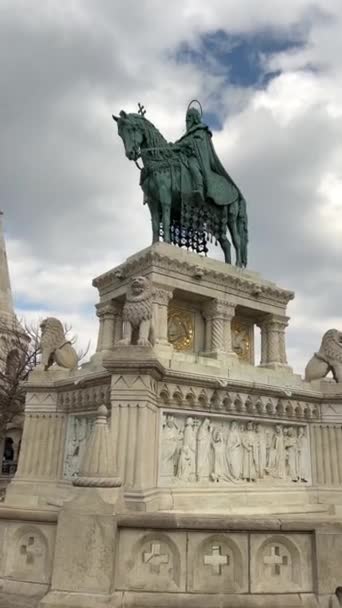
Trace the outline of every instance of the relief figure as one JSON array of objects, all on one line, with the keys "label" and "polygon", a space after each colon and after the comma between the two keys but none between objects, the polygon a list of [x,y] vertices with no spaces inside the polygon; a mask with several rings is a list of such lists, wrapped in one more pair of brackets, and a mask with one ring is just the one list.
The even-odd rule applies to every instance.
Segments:
[{"label": "relief figure", "polygon": [[266,464],[266,440],[265,433],[263,429],[259,423],[255,424],[256,439],[256,443],[257,465],[257,474],[260,479],[264,478],[265,474]]},{"label": "relief figure", "polygon": [[303,426],[298,429],[297,446],[297,458],[298,462],[297,466],[298,474],[299,479],[303,482],[308,482],[310,477],[309,470],[309,452],[308,439],[306,434],[306,430]]},{"label": "relief figure", "polygon": [[178,450],[179,430],[173,415],[167,415],[166,420],[163,426],[162,437],[162,460],[161,467],[163,476],[169,476],[173,477],[175,474],[175,469]]},{"label": "relief figure", "polygon": [[246,481],[256,481],[257,473],[257,445],[256,436],[252,422],[248,422],[247,427],[242,437],[243,454],[242,467],[242,478]]},{"label": "relief figure", "polygon": [[[228,436],[227,447],[227,459],[229,466],[230,472],[233,478],[237,480],[241,478],[242,452],[241,437],[237,421],[232,421],[231,428]],[[240,431],[242,428],[242,433],[244,432],[244,428],[241,424]]]},{"label": "relief figure", "polygon": [[183,439],[183,445],[181,449],[178,464],[177,477],[184,481],[195,481],[196,448],[196,438],[194,426],[194,422],[192,417],[187,417],[185,425]]},{"label": "relief figure", "polygon": [[212,480],[217,482],[221,480],[226,480],[230,479],[228,472],[227,460],[226,455],[226,449],[223,432],[222,428],[218,428],[213,431],[212,441],[214,454],[214,462],[213,471],[211,475]]},{"label": "relief figure", "polygon": [[272,440],[272,445],[270,453],[270,462],[269,471],[272,476],[276,478],[282,479],[286,479],[286,458],[284,440],[283,430],[281,425],[275,425],[275,433]]},{"label": "relief figure", "polygon": [[197,478],[200,482],[200,480],[208,480],[211,470],[211,427],[209,418],[205,418],[199,428],[197,436]]},{"label": "relief figure", "polygon": [[288,476],[292,481],[296,482],[298,481],[297,460],[298,460],[297,453],[297,437],[293,428],[289,427],[287,430],[286,437],[284,438],[285,442],[285,446],[287,454],[287,472]]}]

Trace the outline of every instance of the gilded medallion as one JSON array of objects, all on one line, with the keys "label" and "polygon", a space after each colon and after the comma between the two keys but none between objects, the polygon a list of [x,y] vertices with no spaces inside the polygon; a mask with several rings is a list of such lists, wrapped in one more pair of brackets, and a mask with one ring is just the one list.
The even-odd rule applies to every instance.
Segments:
[{"label": "gilded medallion", "polygon": [[193,315],[185,310],[174,308],[170,310],[168,318],[168,340],[173,345],[175,350],[181,352],[193,350],[194,328]]},{"label": "gilded medallion", "polygon": [[250,323],[244,322],[239,318],[235,317],[232,322],[232,339],[233,349],[240,359],[247,362],[251,362],[251,338],[250,336],[251,330]]}]

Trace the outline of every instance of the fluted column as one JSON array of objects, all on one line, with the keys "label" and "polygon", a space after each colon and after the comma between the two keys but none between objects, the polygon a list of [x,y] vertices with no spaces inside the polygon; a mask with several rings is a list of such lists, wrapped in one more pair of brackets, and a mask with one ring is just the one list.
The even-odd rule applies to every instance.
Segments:
[{"label": "fluted column", "polygon": [[285,331],[288,324],[288,317],[271,314],[257,324],[261,330],[261,366],[287,366],[287,361],[285,339]]},{"label": "fluted column", "polygon": [[121,311],[118,303],[113,301],[96,304],[96,313],[99,319],[99,330],[97,346],[97,352],[99,352],[112,349],[115,341],[120,337],[116,335],[117,333],[118,318],[120,317]]},{"label": "fluted column", "polygon": [[171,346],[168,340],[168,307],[173,295],[173,289],[168,289],[156,287],[153,291],[153,319],[155,339],[155,343],[164,346],[171,347]]},{"label": "fluted column", "polygon": [[64,414],[33,413],[26,415],[24,425],[21,448],[16,476],[16,479],[33,479],[56,480],[58,477],[60,457],[63,446],[65,434],[65,418]]},{"label": "fluted column", "polygon": [[221,354],[226,355],[233,355],[231,323],[235,313],[235,306],[232,304],[224,300],[214,300],[208,304],[203,311],[206,322],[206,353],[212,355],[217,356]]}]

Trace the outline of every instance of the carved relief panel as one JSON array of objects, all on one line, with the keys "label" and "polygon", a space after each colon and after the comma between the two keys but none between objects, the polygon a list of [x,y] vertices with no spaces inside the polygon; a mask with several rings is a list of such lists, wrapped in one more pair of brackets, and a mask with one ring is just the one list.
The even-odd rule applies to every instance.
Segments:
[{"label": "carved relief panel", "polygon": [[120,533],[119,553],[122,557],[119,562],[116,584],[118,589],[129,589],[145,591],[151,591],[186,592],[186,533],[178,531],[166,532],[160,530],[137,532],[136,530],[122,529]]},{"label": "carved relief panel", "polygon": [[304,534],[293,534],[289,535],[275,534],[256,534],[251,534],[251,592],[256,593],[278,593],[301,592],[311,592],[313,587],[312,570],[312,541],[310,535]]},{"label": "carved relief panel", "polygon": [[67,430],[64,459],[64,478],[71,479],[76,476],[77,476],[86,445],[87,440],[94,424],[95,424],[95,416],[83,415],[76,416],[71,414],[69,417]]},{"label": "carved relief panel", "polygon": [[311,483],[309,434],[306,425],[275,423],[263,421],[232,418],[215,415],[176,413],[165,410],[162,415],[162,426],[160,436],[159,485],[175,484],[180,485],[197,484],[211,486],[218,483],[229,484],[241,484],[245,483],[269,486],[289,484],[307,485]]}]

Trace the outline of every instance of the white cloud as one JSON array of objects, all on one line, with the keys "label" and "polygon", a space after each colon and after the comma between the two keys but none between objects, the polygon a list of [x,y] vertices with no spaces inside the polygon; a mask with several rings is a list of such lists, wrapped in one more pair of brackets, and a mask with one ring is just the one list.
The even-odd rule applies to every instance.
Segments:
[{"label": "white cloud", "polygon": [[[97,298],[91,279],[150,243],[150,224],[147,209],[143,208],[136,167],[124,157],[123,147],[110,116],[123,108],[133,112],[138,101],[145,103],[149,117],[169,140],[175,140],[184,130],[184,112],[189,100],[198,96],[207,110],[219,107],[224,121],[223,130],[215,134],[215,145],[226,166],[248,199],[251,237],[250,266],[288,288],[295,288],[298,296],[290,308],[293,319],[289,334],[289,351],[298,370],[316,347],[319,333],[330,326],[342,326],[340,318],[341,194],[341,154],[342,75],[340,63],[342,6],[339,0],[259,0],[225,1],[180,0],[166,4],[156,0],[113,2],[102,0],[33,2],[6,0],[0,6],[0,84],[4,99],[0,118],[2,139],[1,166],[2,204],[5,210],[12,281],[20,312],[29,317],[52,313],[71,321],[79,335],[92,335],[94,347],[97,321],[91,310]],[[230,34],[288,36],[302,39],[302,45],[262,58],[265,72],[278,72],[265,86],[254,89],[232,86],[223,79],[230,71],[206,73],[210,60],[204,65],[177,62],[176,51],[184,41],[198,48],[201,35],[220,29]]]}]

